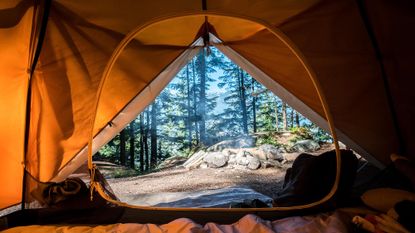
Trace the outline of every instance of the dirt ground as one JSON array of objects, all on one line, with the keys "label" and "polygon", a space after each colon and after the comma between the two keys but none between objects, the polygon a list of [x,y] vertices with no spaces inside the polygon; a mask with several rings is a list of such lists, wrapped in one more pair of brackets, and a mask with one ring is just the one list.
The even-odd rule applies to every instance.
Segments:
[{"label": "dirt ground", "polygon": [[275,197],[276,193],[281,189],[285,173],[285,169],[277,168],[271,168],[254,170],[242,169],[234,169],[226,168],[209,168],[189,170],[184,168],[172,169],[165,171],[158,172],[136,177],[109,179],[108,181],[116,195],[120,197],[126,195],[165,192],[177,192],[198,191],[212,189],[216,189],[228,187],[248,187],[256,191],[271,197]]}]

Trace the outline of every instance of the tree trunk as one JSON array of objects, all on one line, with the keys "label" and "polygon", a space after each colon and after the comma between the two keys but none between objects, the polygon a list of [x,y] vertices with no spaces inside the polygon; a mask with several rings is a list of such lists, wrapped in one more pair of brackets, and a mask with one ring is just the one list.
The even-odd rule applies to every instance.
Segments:
[{"label": "tree trunk", "polygon": [[189,66],[187,64],[186,69],[186,75],[187,93],[187,122],[186,120],[187,130],[188,146],[191,151],[192,148],[192,131],[191,110],[191,105],[190,80],[189,70]]},{"label": "tree trunk", "polygon": [[[253,132],[256,133],[257,131],[257,126],[256,109],[256,105],[257,97],[258,96],[254,95],[252,97],[252,107],[253,123]],[[255,84],[256,82],[254,78],[252,78],[251,89],[252,89],[252,93],[255,93]]]},{"label": "tree trunk", "polygon": [[162,155],[161,142],[159,139],[158,143],[158,147],[157,148],[158,152],[157,152],[159,160],[160,159],[165,159],[163,153]]},{"label": "tree trunk", "polygon": [[140,119],[140,152],[140,172],[144,172],[145,167],[144,166],[144,119],[143,114],[145,113],[142,113],[139,115]]},{"label": "tree trunk", "polygon": [[193,116],[192,118],[195,125],[195,133],[196,145],[198,145],[200,141],[198,122],[196,119],[197,119],[197,104],[195,104],[199,101],[197,101],[196,84],[196,73],[195,64],[195,60],[192,61],[192,65],[193,87]]},{"label": "tree trunk", "polygon": [[283,131],[287,131],[288,126],[287,125],[287,105],[284,101],[282,104],[282,115],[283,127]]},{"label": "tree trunk", "polygon": [[290,126],[292,129],[294,126],[294,114],[295,110],[291,108],[290,121],[291,125],[290,123]]},{"label": "tree trunk", "polygon": [[297,128],[298,127],[302,127],[300,125],[300,121],[298,112],[295,112],[295,120]]},{"label": "tree trunk", "polygon": [[275,99],[275,122],[276,130],[278,133],[279,129],[279,114],[278,101],[276,97]]},{"label": "tree trunk", "polygon": [[244,77],[243,72],[241,68],[238,68],[239,89],[239,95],[240,103],[242,111],[242,124],[243,132],[244,134],[248,134],[248,121],[247,112],[246,101],[245,90]]},{"label": "tree trunk", "polygon": [[135,130],[134,126],[135,122],[134,120],[130,123],[129,128],[130,146],[130,168],[135,169]]},{"label": "tree trunk", "polygon": [[143,141],[144,139],[144,150],[145,158],[146,170],[150,170],[149,150],[148,143],[149,124],[150,120],[150,116],[148,110],[145,111],[146,115],[146,123],[145,127],[144,136]]},{"label": "tree trunk", "polygon": [[155,102],[152,104],[151,111],[151,127],[150,131],[151,151],[151,164],[150,166],[152,169],[156,167],[157,163],[157,102]]},{"label": "tree trunk", "polygon": [[198,114],[200,118],[199,124],[200,136],[200,140],[203,145],[206,144],[207,139],[206,136],[206,128],[205,124],[206,118],[206,70],[206,64],[205,49],[202,49],[200,54],[199,55],[200,64],[199,69],[200,81],[200,85],[199,106],[199,114]]},{"label": "tree trunk", "polygon": [[119,152],[120,158],[120,164],[123,166],[127,165],[126,164],[126,159],[125,161],[126,155],[126,141],[125,130],[123,129],[120,133],[120,154]]}]

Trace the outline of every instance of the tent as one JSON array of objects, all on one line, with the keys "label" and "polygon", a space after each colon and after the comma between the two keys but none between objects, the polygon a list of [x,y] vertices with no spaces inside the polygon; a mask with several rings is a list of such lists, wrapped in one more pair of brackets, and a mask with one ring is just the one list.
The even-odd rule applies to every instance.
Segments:
[{"label": "tent", "polygon": [[282,1],[267,0],[259,1],[186,0],[176,1],[156,0],[152,1],[82,0],[7,0],[0,2],[0,126],[1,176],[0,209],[21,203],[25,192],[24,178],[28,175],[42,182],[61,181],[87,161],[92,169],[91,155],[113,137],[152,100],[187,61],[204,45],[216,46],[235,62],[273,91],[283,94],[280,96],[305,116],[332,132],[340,140],[378,166],[388,165],[390,153],[397,152],[415,160],[413,124],[415,118],[414,75],[415,31],[415,4],[410,1],[341,0],[335,1],[316,0]]}]

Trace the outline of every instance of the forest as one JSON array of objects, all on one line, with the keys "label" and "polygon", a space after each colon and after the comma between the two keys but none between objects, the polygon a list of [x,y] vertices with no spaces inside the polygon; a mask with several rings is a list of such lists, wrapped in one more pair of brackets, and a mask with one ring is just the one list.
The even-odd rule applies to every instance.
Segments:
[{"label": "forest", "polygon": [[107,161],[134,169],[140,174],[154,170],[165,159],[174,156],[188,157],[196,151],[207,147],[223,140],[234,138],[244,135],[254,135],[259,132],[283,132],[301,129],[307,131],[317,142],[330,141],[330,136],[289,106],[274,94],[263,86],[214,47],[208,47],[201,50],[176,76],[172,81],[148,107],[133,121],[94,156],[95,160]]}]

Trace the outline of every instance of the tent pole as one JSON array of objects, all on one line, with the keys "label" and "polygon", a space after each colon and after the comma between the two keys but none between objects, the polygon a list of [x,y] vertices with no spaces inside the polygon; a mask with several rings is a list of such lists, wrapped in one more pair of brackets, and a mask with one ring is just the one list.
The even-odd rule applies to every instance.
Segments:
[{"label": "tent pole", "polygon": [[205,11],[207,10],[207,0],[202,0],[202,10]]},{"label": "tent pole", "polygon": [[[31,27],[36,27],[32,32],[31,39],[31,51],[33,51],[35,45],[36,46],[34,54],[32,52],[30,55],[29,67],[28,72],[29,73],[27,90],[26,103],[25,129],[24,144],[23,172],[22,192],[21,209],[25,209],[26,191],[26,180],[27,176],[26,165],[26,161],[28,153],[29,135],[30,127],[31,105],[32,83],[32,79],[40,54],[45,36],[49,13],[51,4],[51,0],[43,0],[43,8],[42,10],[41,3],[38,4],[38,1],[34,1],[34,17],[33,21],[35,25]],[[43,10],[43,13],[42,11],[38,17],[42,17],[39,30],[37,32],[37,18],[36,12]]]},{"label": "tent pole", "polygon": [[401,129],[398,122],[396,110],[394,106],[394,101],[391,92],[390,84],[388,78],[383,60],[382,52],[381,51],[373,28],[369,18],[367,8],[365,4],[365,1],[361,0],[357,0],[358,9],[364,25],[375,53],[376,58],[378,62],[385,91],[389,108],[390,110],[395,132],[397,135],[399,149],[398,147],[398,153],[401,154],[405,153],[406,147],[405,143],[402,136]]}]

